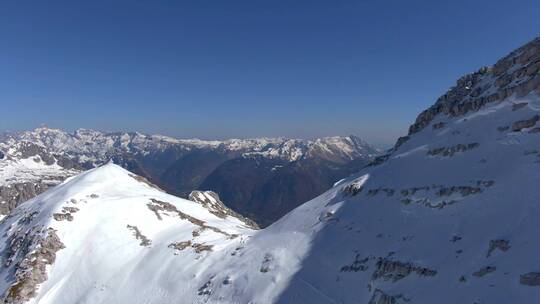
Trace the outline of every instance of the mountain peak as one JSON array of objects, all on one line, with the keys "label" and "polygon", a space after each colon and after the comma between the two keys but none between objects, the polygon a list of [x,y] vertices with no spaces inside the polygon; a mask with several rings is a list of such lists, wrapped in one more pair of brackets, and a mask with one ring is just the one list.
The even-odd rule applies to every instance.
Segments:
[{"label": "mountain peak", "polygon": [[395,149],[413,135],[421,131],[431,123],[437,117],[442,115],[451,118],[465,115],[469,113],[478,111],[486,106],[513,96],[518,98],[526,96],[540,87],[540,36],[527,43],[499,60],[492,67],[484,67],[473,73],[465,75],[458,79],[455,86],[451,88],[430,107],[419,114],[415,122],[410,126],[408,135],[398,139]]},{"label": "mountain peak", "polygon": [[[147,273],[148,267],[166,266],[179,276],[179,281],[188,282],[196,272],[189,266],[196,261],[203,264],[208,262],[214,252],[219,252],[223,247],[238,246],[254,231],[241,220],[228,214],[217,216],[212,209],[198,203],[178,198],[157,190],[141,181],[137,176],[113,163],[107,164],[80,174],[67,180],[62,184],[19,206],[3,221],[0,230],[5,239],[0,246],[4,268],[3,273],[10,274],[0,286],[5,303],[22,303],[31,300],[35,303],[47,302],[49,298],[62,293],[64,303],[74,303],[82,300],[75,290],[88,290],[96,288],[121,290],[119,283],[131,281],[136,285],[144,282],[132,279],[139,276],[135,273]],[[129,262],[123,267],[118,267],[118,261]],[[143,260],[145,266],[131,267],[132,262],[142,265]],[[90,256],[84,258],[83,265],[80,258],[91,252]],[[84,278],[77,278],[81,272],[85,273]],[[88,301],[93,302],[93,296],[89,295]],[[111,275],[117,279],[110,281]]]}]

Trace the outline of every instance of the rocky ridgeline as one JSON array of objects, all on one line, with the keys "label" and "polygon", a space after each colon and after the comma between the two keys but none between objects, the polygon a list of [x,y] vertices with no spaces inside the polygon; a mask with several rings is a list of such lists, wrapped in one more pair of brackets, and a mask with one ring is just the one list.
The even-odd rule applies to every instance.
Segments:
[{"label": "rocky ridgeline", "polygon": [[227,207],[220,199],[218,194],[212,191],[201,191],[195,190],[190,193],[188,199],[192,201],[197,202],[204,206],[211,213],[215,215],[220,218],[225,218],[229,216],[236,218],[243,222],[247,226],[253,229],[259,229],[259,226],[253,221],[241,215]]},{"label": "rocky ridgeline", "polygon": [[[502,100],[514,94],[518,97],[522,97],[539,88],[540,88],[540,36],[498,61],[493,67],[484,67],[474,73],[463,76],[447,93],[440,97],[434,105],[419,114],[414,124],[410,126],[408,135],[399,139],[394,147],[397,148],[407,140],[409,136],[419,132],[431,123],[436,116],[443,114],[452,117],[460,116],[472,111],[477,111],[486,104]],[[441,125],[434,126],[436,128]]]}]

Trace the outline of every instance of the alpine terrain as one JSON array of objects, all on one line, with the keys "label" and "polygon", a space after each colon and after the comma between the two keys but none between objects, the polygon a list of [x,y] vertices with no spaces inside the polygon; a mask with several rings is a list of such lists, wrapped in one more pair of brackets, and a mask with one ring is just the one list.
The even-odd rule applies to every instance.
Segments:
[{"label": "alpine terrain", "polygon": [[381,152],[356,136],[321,138],[313,141],[281,138],[234,139],[223,141],[205,141],[196,139],[182,140],[164,136],[122,132],[108,133],[84,129],[69,133],[56,129],[42,127],[31,131],[4,134],[0,139],[0,214],[5,215],[18,204],[55,185],[67,177],[106,163],[111,160],[125,168],[150,180],[168,192],[187,198],[190,192],[197,189],[212,190],[218,193],[231,208],[265,226],[273,222],[302,203],[329,189],[335,181],[356,172]]},{"label": "alpine terrain", "polygon": [[322,303],[356,303],[379,304],[416,303],[533,303],[540,299],[540,241],[538,237],[540,161],[540,37],[516,50],[493,65],[463,77],[432,106],[419,115],[406,137],[400,138],[394,148],[355,174],[338,182],[329,190],[295,209],[265,229],[258,230],[248,221],[228,209],[211,192],[193,192],[189,201],[166,194],[142,178],[110,163],[68,179],[58,186],[16,207],[0,224],[2,270],[0,288],[4,303]]}]

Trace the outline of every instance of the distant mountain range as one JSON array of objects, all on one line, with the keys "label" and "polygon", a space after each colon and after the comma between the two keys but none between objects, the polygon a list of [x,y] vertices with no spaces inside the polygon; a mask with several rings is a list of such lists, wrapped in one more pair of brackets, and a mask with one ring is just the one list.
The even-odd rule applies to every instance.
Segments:
[{"label": "distant mountain range", "polygon": [[[326,190],[335,182],[358,170],[381,152],[377,149],[355,136],[321,138],[314,141],[280,138],[233,139],[222,141],[207,141],[195,139],[182,140],[164,136],[122,132],[108,133],[84,129],[70,133],[60,130],[43,127],[30,131],[4,134],[0,140],[0,192],[4,205],[0,205],[0,211],[5,214],[17,204],[34,196],[45,189],[78,172],[101,165],[111,160],[129,170],[146,178],[171,193],[185,197],[193,190],[214,190],[234,210],[257,221],[262,226],[268,225],[304,201],[312,198]],[[8,173],[14,170],[19,173],[14,177]],[[8,176],[10,180],[1,180],[1,176]],[[6,188],[7,183],[14,185]]]}]

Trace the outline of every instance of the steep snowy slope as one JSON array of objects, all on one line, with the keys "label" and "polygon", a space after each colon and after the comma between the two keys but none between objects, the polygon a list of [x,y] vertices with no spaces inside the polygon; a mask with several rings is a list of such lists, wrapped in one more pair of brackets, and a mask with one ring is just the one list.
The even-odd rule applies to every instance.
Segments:
[{"label": "steep snowy slope", "polygon": [[540,40],[537,39],[498,62],[495,66],[465,77],[430,109],[419,116],[408,137],[400,140],[395,149],[353,178],[347,179],[320,197],[296,209],[277,223],[254,236],[246,246],[246,259],[259,263],[247,267],[245,261],[227,260],[240,277],[246,277],[247,286],[240,285],[242,298],[238,291],[219,284],[221,278],[216,278],[213,293],[208,297],[213,303],[224,297],[232,302],[273,303],[528,303],[540,300],[540,244],[536,232],[538,226],[540,189],[536,186],[540,177],[540,98],[537,91],[540,83]]},{"label": "steep snowy slope", "polygon": [[395,148],[356,175],[337,184],[333,189],[296,209],[275,224],[253,236],[244,247],[244,259],[226,258],[217,266],[235,270],[235,275],[244,279],[232,288],[222,285],[220,276],[214,277],[209,302],[253,303],[534,303],[540,300],[540,240],[537,236],[540,192],[538,185],[540,178],[540,39],[536,39],[498,62],[492,67],[464,77],[432,107],[420,115],[407,137],[399,140]]},{"label": "steep snowy slope", "polygon": [[208,267],[217,262],[212,254],[233,246],[240,246],[253,231],[249,224],[228,214],[226,208],[209,207],[202,204],[173,197],[116,165],[108,164],[70,179],[57,187],[19,206],[1,224],[2,241],[0,249],[2,253],[1,291],[5,303],[21,303],[32,297],[31,303],[114,303],[120,300],[126,302],[136,294],[140,303],[176,302],[185,291],[200,288],[189,283]]}]

